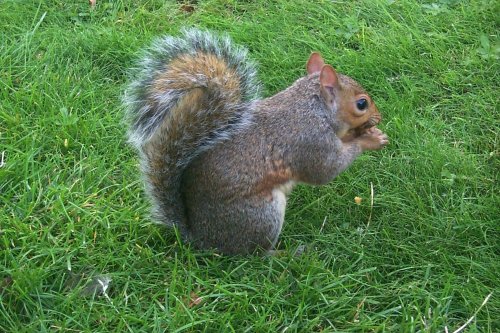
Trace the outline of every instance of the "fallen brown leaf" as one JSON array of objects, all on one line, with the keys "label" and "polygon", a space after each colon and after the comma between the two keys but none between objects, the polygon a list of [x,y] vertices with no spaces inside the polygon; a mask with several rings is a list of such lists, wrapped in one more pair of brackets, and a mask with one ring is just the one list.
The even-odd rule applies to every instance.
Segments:
[{"label": "fallen brown leaf", "polygon": [[195,306],[200,304],[202,302],[202,298],[199,296],[193,291],[190,294],[190,299],[188,304],[188,308],[191,308]]},{"label": "fallen brown leaf", "polygon": [[13,278],[10,276],[4,278],[3,279],[0,283],[0,293],[2,293],[4,289],[10,286],[13,282]]},{"label": "fallen brown leaf", "polygon": [[191,13],[195,11],[195,7],[192,5],[186,4],[182,4],[180,8],[183,12],[187,13]]}]

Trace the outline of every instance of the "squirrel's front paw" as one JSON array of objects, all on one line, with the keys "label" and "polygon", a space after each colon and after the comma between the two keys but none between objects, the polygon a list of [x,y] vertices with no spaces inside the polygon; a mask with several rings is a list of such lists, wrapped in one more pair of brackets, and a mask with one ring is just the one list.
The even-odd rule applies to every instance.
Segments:
[{"label": "squirrel's front paw", "polygon": [[381,149],[389,143],[388,136],[379,129],[375,127],[367,129],[365,133],[359,137],[359,142],[362,150],[377,150]]}]

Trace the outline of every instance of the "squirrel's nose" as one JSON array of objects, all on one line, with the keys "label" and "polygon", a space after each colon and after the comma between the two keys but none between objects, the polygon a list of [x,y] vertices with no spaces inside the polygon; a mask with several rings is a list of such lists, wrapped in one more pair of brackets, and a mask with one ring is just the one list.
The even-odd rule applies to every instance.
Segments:
[{"label": "squirrel's nose", "polygon": [[367,122],[365,126],[367,128],[372,127],[377,125],[381,122],[382,118],[381,114],[377,112],[378,113],[376,113],[370,117],[370,118]]}]

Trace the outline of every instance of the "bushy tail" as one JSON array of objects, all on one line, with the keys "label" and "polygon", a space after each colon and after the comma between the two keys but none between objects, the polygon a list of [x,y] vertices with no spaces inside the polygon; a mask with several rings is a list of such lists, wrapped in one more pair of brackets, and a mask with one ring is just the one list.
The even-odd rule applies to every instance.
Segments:
[{"label": "bushy tail", "polygon": [[253,63],[247,59],[247,51],[240,47],[233,45],[228,37],[218,37],[209,32],[193,29],[183,30],[181,37],[164,37],[155,41],[145,53],[126,92],[125,101],[127,108],[127,117],[130,123],[129,142],[138,149],[148,193],[153,202],[153,213],[156,219],[170,225],[177,225],[183,236],[189,236],[189,227],[185,215],[180,189],[182,173],[192,160],[201,153],[250,124],[252,113],[251,102],[258,98],[259,88]]}]

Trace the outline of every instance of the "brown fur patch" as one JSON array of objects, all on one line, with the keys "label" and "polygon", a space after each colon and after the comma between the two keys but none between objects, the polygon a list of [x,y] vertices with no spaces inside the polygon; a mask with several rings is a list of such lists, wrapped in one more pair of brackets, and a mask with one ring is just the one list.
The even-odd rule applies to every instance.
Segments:
[{"label": "brown fur patch", "polygon": [[278,160],[273,162],[273,168],[267,172],[264,176],[255,187],[255,193],[257,193],[264,197],[268,201],[272,201],[273,197],[271,192],[276,188],[289,182],[292,178],[292,173],[289,167],[286,167],[283,160]]},{"label": "brown fur patch", "polygon": [[[339,120],[348,125],[346,132],[341,134],[341,139],[345,136],[347,138],[358,136],[362,134],[367,128],[377,125],[381,121],[381,116],[373,100],[357,82],[351,78],[345,75],[339,75],[341,86],[342,87],[340,93],[342,98],[338,106],[339,111]],[[360,98],[366,98],[369,103],[368,110],[362,115],[356,114],[356,101]],[[356,131],[351,131],[356,128]]]},{"label": "brown fur patch", "polygon": [[[229,68],[223,59],[219,59],[215,55],[199,52],[195,55],[185,54],[180,56],[170,62],[165,70],[157,76],[150,90],[150,95],[153,99],[171,90],[181,90],[185,92],[175,107],[171,109],[151,139],[143,148],[148,160],[147,165],[151,182],[160,186],[163,178],[170,170],[161,170],[167,166],[173,169],[176,161],[180,159],[182,152],[176,147],[172,147],[173,143],[182,141],[184,146],[196,146],[196,142],[204,138],[233,115],[235,111],[227,106],[241,102],[239,76],[233,68]],[[203,123],[205,127],[193,126],[189,125]],[[206,112],[209,108],[219,110],[216,112]],[[224,94],[217,94],[217,92],[224,92]]]},{"label": "brown fur patch", "polygon": [[239,93],[240,87],[239,77],[233,68],[228,67],[225,60],[218,58],[216,55],[198,52],[194,55],[186,54],[182,55],[172,60],[169,64],[167,69],[156,77],[151,92],[159,94],[170,89],[175,89],[188,90],[197,87],[202,87],[211,84],[215,84],[220,86],[221,91],[231,92],[229,103],[238,103],[241,97]]}]

